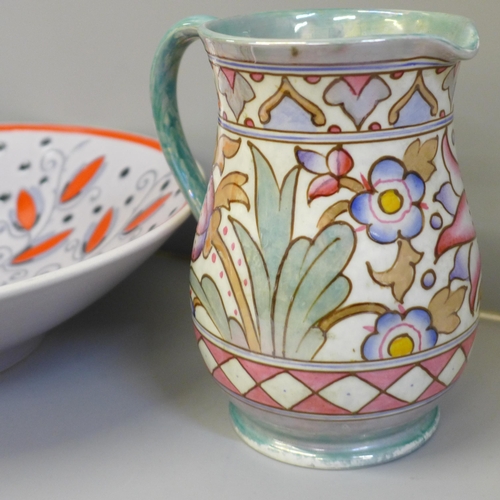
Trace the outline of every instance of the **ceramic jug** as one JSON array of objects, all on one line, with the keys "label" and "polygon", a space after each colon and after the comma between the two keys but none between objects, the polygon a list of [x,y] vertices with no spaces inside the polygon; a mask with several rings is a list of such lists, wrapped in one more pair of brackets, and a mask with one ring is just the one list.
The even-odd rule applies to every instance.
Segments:
[{"label": "ceramic jug", "polygon": [[[346,468],[377,464],[400,457],[418,448],[435,432],[439,417],[438,400],[455,382],[465,367],[477,329],[480,262],[475,233],[455,153],[453,126],[453,98],[459,62],[474,56],[478,47],[478,36],[471,21],[454,15],[408,11],[314,10],[265,13],[225,19],[198,17],[185,19],[168,31],[154,58],[151,84],[153,112],[162,147],[199,221],[193,247],[190,280],[192,311],[198,347],[211,374],[230,397],[230,413],[237,432],[251,447],[275,459],[307,467]],[[214,74],[219,105],[217,145],[209,185],[193,159],[180,126],[176,97],[176,77],[183,50],[198,37],[203,42]]]}]

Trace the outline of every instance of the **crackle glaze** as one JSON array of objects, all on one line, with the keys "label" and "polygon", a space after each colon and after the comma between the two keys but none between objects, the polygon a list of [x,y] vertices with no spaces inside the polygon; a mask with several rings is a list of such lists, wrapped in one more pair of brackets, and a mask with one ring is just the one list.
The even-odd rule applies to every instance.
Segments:
[{"label": "crackle glaze", "polygon": [[[476,236],[456,158],[453,128],[453,98],[459,61],[474,56],[478,37],[469,21],[440,13],[334,11],[277,13],[224,20],[192,19],[172,28],[158,53],[152,71],[153,106],[162,145],[199,219],[193,249],[190,281],[193,316],[199,348],[211,374],[233,399],[231,414],[238,433],[254,448],[274,458],[299,465],[328,468],[356,467],[388,461],[413,451],[430,437],[438,424],[437,398],[457,380],[467,361],[477,327],[480,260]],[[180,39],[191,40],[198,35],[204,43],[214,74],[219,103],[217,150],[203,206],[197,190],[205,190],[178,127],[174,75],[182,52]],[[359,456],[360,435],[369,451]]]}]

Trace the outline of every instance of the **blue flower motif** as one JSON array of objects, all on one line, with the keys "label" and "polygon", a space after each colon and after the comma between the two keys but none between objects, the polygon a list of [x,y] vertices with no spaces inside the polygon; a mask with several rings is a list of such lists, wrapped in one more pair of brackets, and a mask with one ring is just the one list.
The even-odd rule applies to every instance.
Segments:
[{"label": "blue flower motif", "polygon": [[392,243],[399,237],[412,238],[421,232],[423,225],[423,218],[421,209],[419,204],[424,194],[425,188],[424,182],[420,176],[413,172],[407,174],[405,168],[398,160],[391,158],[385,158],[375,164],[371,171],[369,180],[371,188],[370,192],[364,192],[355,196],[350,205],[351,214],[356,221],[367,226],[367,232],[371,239],[380,243]]},{"label": "blue flower motif", "polygon": [[409,310],[404,314],[400,314],[396,312],[388,312],[379,317],[375,326],[375,333],[371,334],[365,341],[362,347],[363,356],[368,360],[376,360],[399,357],[416,353],[431,348],[436,344],[438,336],[437,331],[432,327],[430,314],[426,309],[420,308],[414,308]]}]

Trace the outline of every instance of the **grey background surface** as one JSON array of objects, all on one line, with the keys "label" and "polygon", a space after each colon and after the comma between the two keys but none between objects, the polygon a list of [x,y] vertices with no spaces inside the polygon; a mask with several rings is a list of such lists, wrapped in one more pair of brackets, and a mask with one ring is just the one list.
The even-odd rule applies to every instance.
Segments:
[{"label": "grey background surface", "polygon": [[[500,274],[498,259],[500,252],[499,196],[500,172],[497,161],[500,144],[497,122],[500,108],[497,92],[500,70],[498,22],[500,6],[499,0],[421,0],[417,2],[409,0],[347,0],[306,2],[297,0],[254,0],[250,2],[186,0],[181,1],[165,0],[3,0],[0,4],[0,122],[66,123],[105,127],[155,135],[149,100],[149,69],[155,49],[167,28],[183,17],[202,13],[223,17],[249,12],[273,9],[345,7],[356,8],[387,8],[433,10],[464,15],[474,20],[481,36],[481,50],[476,58],[462,65],[456,96],[455,124],[459,159],[480,242],[483,258],[483,308],[500,310],[500,295],[497,291]],[[199,42],[189,49],[181,66],[179,99],[184,128],[196,157],[206,166],[211,163],[216,133],[216,100],[211,72],[202,47]],[[168,248],[189,253],[195,224],[191,219],[170,242]]]},{"label": "grey background surface", "polygon": [[202,360],[192,330],[187,279],[189,260],[157,254],[100,301],[69,321],[53,330],[29,358],[0,375],[0,500],[499,500],[500,398],[496,397],[500,372],[497,355],[500,348],[499,323],[482,320],[470,363],[455,386],[440,401],[441,421],[436,433],[424,447],[401,459],[379,466],[351,471],[324,471],[298,468],[261,455],[243,443],[233,430],[229,415],[227,396],[210,376]]}]

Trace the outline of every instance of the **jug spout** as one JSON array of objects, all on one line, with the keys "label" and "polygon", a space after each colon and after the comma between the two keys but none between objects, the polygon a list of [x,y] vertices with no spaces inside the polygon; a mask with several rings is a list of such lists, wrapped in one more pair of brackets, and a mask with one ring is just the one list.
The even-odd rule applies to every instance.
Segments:
[{"label": "jug spout", "polygon": [[430,57],[450,63],[473,57],[479,48],[479,38],[474,24],[467,18],[443,13],[414,11],[333,9],[328,10],[292,11],[257,14],[210,21],[200,28],[200,33],[208,52],[250,62],[272,63],[281,62],[286,58],[295,63],[329,64],[336,63],[361,63]]}]

